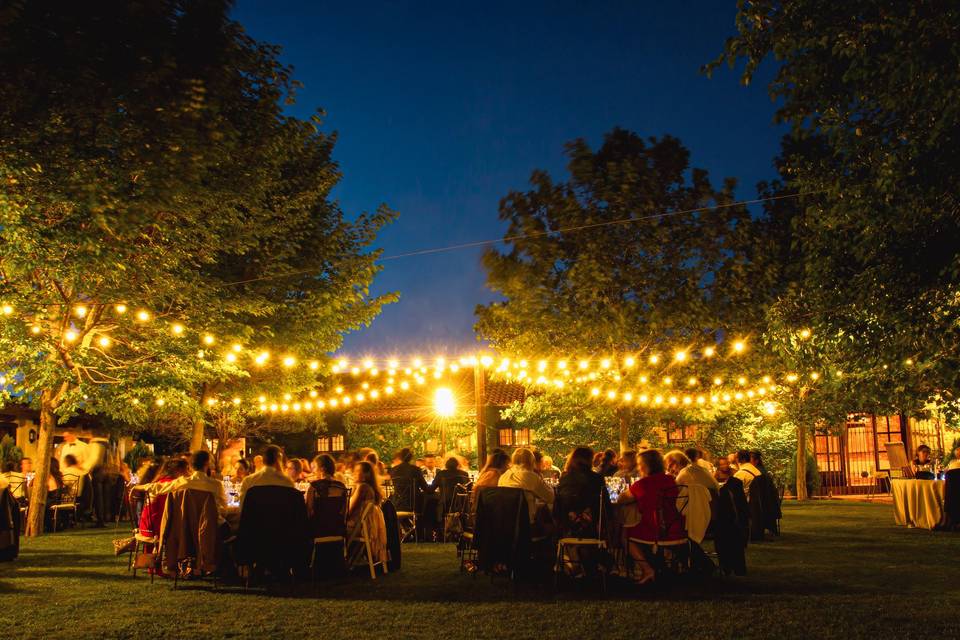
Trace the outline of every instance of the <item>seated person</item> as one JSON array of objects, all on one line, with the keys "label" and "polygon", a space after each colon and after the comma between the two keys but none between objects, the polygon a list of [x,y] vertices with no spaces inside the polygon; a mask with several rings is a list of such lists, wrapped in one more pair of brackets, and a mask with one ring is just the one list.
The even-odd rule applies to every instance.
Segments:
[{"label": "seated person", "polygon": [[242,512],[244,498],[248,490],[255,486],[281,486],[295,488],[293,481],[282,472],[282,451],[277,445],[270,445],[265,448],[263,455],[256,458],[262,458],[262,469],[244,478],[240,488],[240,507]]},{"label": "seated person", "polygon": [[218,525],[223,525],[226,521],[225,517],[227,506],[227,500],[225,490],[222,482],[209,476],[211,467],[211,457],[209,451],[199,450],[192,455],[190,465],[191,471],[177,477],[171,481],[152,487],[148,485],[138,485],[137,488],[147,490],[154,496],[164,495],[183,489],[190,489],[212,493],[218,510]]},{"label": "seated person", "polygon": [[356,464],[353,471],[354,481],[347,516],[347,530],[351,532],[360,524],[360,519],[367,504],[371,503],[378,507],[382,502],[384,498],[375,469],[371,463],[365,460]]},{"label": "seated person", "polygon": [[615,450],[607,448],[602,454],[597,472],[604,477],[612,477],[618,470],[618,458]]},{"label": "seated person", "polygon": [[953,451],[953,456],[947,465],[946,470],[948,471],[956,469],[960,469],[960,445]]},{"label": "seated person", "polygon": [[306,500],[308,516],[312,516],[313,503],[316,498],[326,498],[332,491],[346,493],[346,485],[335,478],[336,472],[336,464],[333,458],[328,454],[320,454],[314,458],[313,465],[315,479],[311,482],[306,495]]},{"label": "seated person", "polygon": [[609,510],[609,498],[604,478],[598,473],[592,470],[593,451],[587,447],[576,447],[567,459],[566,464],[556,488],[554,518],[557,523],[561,537],[597,538],[598,534],[598,522],[600,518],[600,509]]},{"label": "seated person", "polygon": [[472,489],[474,510],[476,507],[478,490],[484,487],[494,487],[498,486],[500,476],[509,468],[510,462],[510,457],[502,451],[498,451],[489,455],[486,463],[474,484]]},{"label": "seated person", "polygon": [[915,478],[920,479],[934,479],[933,465],[933,461],[931,457],[931,449],[927,444],[922,444],[917,447],[915,457],[912,463],[912,466]]},{"label": "seated person", "polygon": [[694,447],[689,447],[684,452],[691,462],[691,464],[695,464],[705,469],[712,476],[715,472],[714,465],[709,462],[706,458],[703,451],[701,449]]},{"label": "seated person", "polygon": [[394,486],[394,494],[391,500],[398,511],[404,511],[408,512],[417,511],[421,504],[421,495],[433,491],[432,487],[428,486],[423,473],[419,468],[412,464],[413,454],[409,448],[403,448],[396,455],[402,461],[388,471]]},{"label": "seated person", "polygon": [[470,481],[469,474],[460,468],[460,462],[456,457],[452,456],[447,459],[445,464],[445,468],[437,472],[435,477],[434,486],[438,489],[440,496],[440,502],[443,512],[448,511],[453,500],[458,485],[467,485]]},{"label": "seated person", "polygon": [[618,461],[618,469],[614,475],[615,477],[628,478],[632,478],[639,475],[637,459],[637,452],[633,450],[627,450],[621,455]]},{"label": "seated person", "polygon": [[719,488],[719,483],[706,469],[693,463],[683,451],[675,450],[664,455],[667,472],[675,477],[677,485],[701,485],[715,495]]},{"label": "seated person", "polygon": [[550,512],[554,503],[554,493],[537,471],[535,456],[531,450],[524,448],[519,448],[514,451],[512,459],[512,466],[499,477],[498,486],[505,487],[519,488],[524,490],[531,524],[531,533],[535,538],[548,534],[547,527],[537,521],[538,500],[542,501]]},{"label": "seated person", "polygon": [[285,473],[286,477],[290,479],[292,483],[296,484],[300,482],[303,472],[302,464],[298,458],[291,458],[286,461]]},{"label": "seated person", "polygon": [[[149,497],[149,501],[142,510],[139,520],[139,534],[150,537],[159,535],[161,522],[168,493],[160,491],[175,480],[189,474],[189,465],[183,460],[179,458],[171,458],[164,463],[157,476],[153,481],[133,487],[135,491],[144,491]],[[147,473],[143,476],[147,479]]]},{"label": "seated person", "polygon": [[232,484],[241,484],[244,479],[251,474],[251,470],[250,463],[245,458],[241,458],[236,463],[234,470],[234,474],[232,477]]},{"label": "seated person", "polygon": [[554,464],[552,457],[548,455],[543,455],[540,462],[540,470],[543,478],[551,480],[558,480],[561,474],[560,470]]},{"label": "seated person", "polygon": [[732,467],[729,461],[726,457],[721,457],[717,459],[717,466],[714,477],[721,485],[734,476],[736,470]]},{"label": "seated person", "polygon": [[654,580],[655,573],[646,556],[648,543],[681,540],[686,538],[683,520],[676,507],[676,501],[679,491],[674,478],[666,473],[662,454],[657,449],[647,449],[639,455],[640,479],[618,498],[618,503],[636,502],[640,518],[638,524],[627,529],[626,533],[629,541],[628,550],[634,562],[634,581],[640,585]]}]

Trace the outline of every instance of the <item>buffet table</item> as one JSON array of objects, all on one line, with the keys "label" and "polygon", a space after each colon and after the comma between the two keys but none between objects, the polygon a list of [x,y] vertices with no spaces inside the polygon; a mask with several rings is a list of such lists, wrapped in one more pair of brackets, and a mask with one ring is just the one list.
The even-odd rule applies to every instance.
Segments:
[{"label": "buffet table", "polygon": [[938,480],[891,479],[891,491],[893,499],[895,520],[897,524],[926,529],[934,529],[940,522],[943,515],[944,493],[945,482]]}]

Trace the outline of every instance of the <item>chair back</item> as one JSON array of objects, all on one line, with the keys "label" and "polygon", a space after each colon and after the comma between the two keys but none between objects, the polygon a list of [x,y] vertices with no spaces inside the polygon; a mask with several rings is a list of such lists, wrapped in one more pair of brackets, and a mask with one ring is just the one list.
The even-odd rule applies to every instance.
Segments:
[{"label": "chair back", "polygon": [[331,490],[326,496],[314,496],[311,512],[310,523],[311,535],[315,537],[330,536],[346,536],[346,518],[348,507],[347,490],[337,488],[336,492]]},{"label": "chair back", "polygon": [[892,478],[913,478],[913,470],[906,452],[904,443],[899,441],[897,442],[887,442],[884,446],[887,454]]},{"label": "chair back", "polygon": [[666,542],[687,539],[685,520],[682,513],[687,507],[689,496],[681,495],[678,486],[658,490],[656,511],[657,521],[657,542]]},{"label": "chair back", "polygon": [[392,479],[393,491],[389,498],[398,512],[420,512],[416,480],[412,478],[402,477],[396,477]]},{"label": "chair back", "polygon": [[212,492],[193,489],[180,489],[167,495],[163,517],[161,524],[159,542],[164,560],[164,565],[170,572],[177,572],[179,562],[192,558],[197,569],[209,573],[216,570],[218,563],[219,546],[218,535],[218,517],[215,497]]},{"label": "chair back", "polygon": [[59,504],[64,505],[75,505],[77,501],[81,486],[82,478],[78,477],[70,481],[64,480],[62,489],[60,493],[60,497]]},{"label": "chair back", "polygon": [[300,571],[308,565],[312,544],[303,495],[295,488],[283,486],[253,486],[246,491],[242,508],[237,543],[237,560],[244,564],[257,564],[268,568],[279,575],[286,570]]},{"label": "chair back", "polygon": [[529,513],[524,489],[503,487],[484,487],[478,493],[474,544],[477,550],[477,560],[480,567],[490,572],[496,564],[504,564],[512,570],[518,569],[529,555],[531,540]]},{"label": "chair back", "polygon": [[21,505],[26,504],[28,499],[27,488],[27,483],[26,478],[22,480],[14,481],[9,483],[9,488],[14,499],[18,501]]}]

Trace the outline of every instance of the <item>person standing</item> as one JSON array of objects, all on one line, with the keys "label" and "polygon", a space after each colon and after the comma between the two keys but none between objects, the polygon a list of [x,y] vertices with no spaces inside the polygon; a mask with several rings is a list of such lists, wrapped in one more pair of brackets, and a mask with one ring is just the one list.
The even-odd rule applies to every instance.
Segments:
[{"label": "person standing", "polygon": [[750,486],[754,479],[760,476],[762,472],[757,467],[751,463],[751,459],[750,452],[746,450],[741,450],[736,453],[738,468],[734,476],[742,481],[744,492],[748,500],[750,495]]}]

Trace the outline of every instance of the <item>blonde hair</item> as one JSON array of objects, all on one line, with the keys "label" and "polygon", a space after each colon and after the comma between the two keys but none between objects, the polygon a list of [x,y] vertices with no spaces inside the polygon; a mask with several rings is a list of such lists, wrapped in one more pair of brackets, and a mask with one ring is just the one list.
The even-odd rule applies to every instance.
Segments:
[{"label": "blonde hair", "polygon": [[512,459],[512,463],[513,465],[522,467],[527,470],[533,471],[536,465],[534,454],[529,449],[523,448],[518,448],[513,452]]},{"label": "blonde hair", "polygon": [[664,455],[664,459],[668,465],[671,463],[676,463],[679,468],[682,469],[692,464],[689,458],[683,451],[677,450],[673,450]]}]

